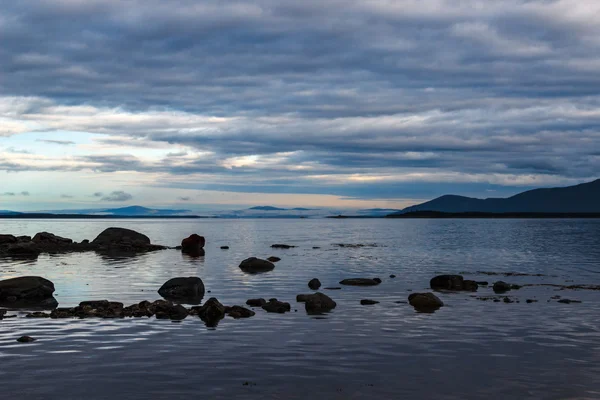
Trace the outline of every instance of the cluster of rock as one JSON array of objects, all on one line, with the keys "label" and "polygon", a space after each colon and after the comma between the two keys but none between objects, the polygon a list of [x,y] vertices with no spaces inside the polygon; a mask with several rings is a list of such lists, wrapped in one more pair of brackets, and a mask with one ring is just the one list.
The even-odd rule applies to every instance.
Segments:
[{"label": "cluster of rock", "polygon": [[112,227],[105,230],[92,241],[84,240],[79,243],[75,242],[71,239],[62,237],[46,232],[37,233],[33,238],[29,236],[17,236],[6,234],[0,235],[0,256],[7,256],[21,258],[35,258],[43,253],[55,254],[59,253],[93,251],[104,253],[109,253],[130,254],[166,249],[167,247],[152,244],[149,238],[142,234],[129,229]]}]

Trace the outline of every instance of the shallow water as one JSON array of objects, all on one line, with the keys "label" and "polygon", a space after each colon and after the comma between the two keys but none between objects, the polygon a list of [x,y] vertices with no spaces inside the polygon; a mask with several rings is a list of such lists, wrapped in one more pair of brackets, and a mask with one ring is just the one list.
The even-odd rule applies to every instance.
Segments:
[{"label": "shallow water", "polygon": [[[0,232],[28,236],[44,230],[79,241],[93,238],[109,225],[131,228],[148,235],[154,243],[174,246],[192,232],[207,236],[206,257],[193,259],[171,249],[122,259],[84,253],[55,256],[41,255],[36,262],[0,260],[0,279],[36,274],[54,281],[60,306],[74,306],[83,300],[106,299],[127,304],[161,298],[156,291],[170,277],[200,275],[209,293],[226,305],[243,304],[251,297],[276,298],[292,303],[292,312],[281,315],[256,310],[256,316],[243,320],[223,319],[215,330],[206,328],[200,319],[191,316],[179,323],[157,319],[85,320],[24,319],[24,314],[0,322],[0,387],[5,398],[50,399],[131,399],[195,397],[211,398],[360,399],[436,398],[453,399],[504,398],[556,399],[600,398],[600,291],[562,290],[552,287],[525,287],[508,295],[521,302],[508,304],[476,300],[471,293],[439,293],[446,306],[432,314],[417,313],[405,302],[410,292],[427,290],[430,277],[440,273],[464,273],[469,279],[517,283],[600,284],[600,220],[350,220],[306,219],[298,220],[0,220]],[[384,283],[375,287],[349,287],[327,292],[339,306],[323,318],[308,316],[295,300],[296,293],[308,293],[307,281],[317,276],[325,286],[337,286],[340,279],[352,277],[381,277]],[[248,256],[267,257],[271,255],[282,257],[273,272],[257,275],[243,274],[237,265]],[[475,271],[514,272],[549,275],[509,277],[481,275]],[[378,247],[338,248],[336,243],[375,243]],[[550,298],[555,295],[583,301],[579,304],[561,304]],[[24,334],[39,339],[31,344],[20,344],[14,340]],[[269,248],[272,243],[288,243],[299,247],[286,250]],[[382,303],[363,307],[358,302],[366,297]],[[491,288],[480,288],[477,295],[493,295]],[[537,299],[537,303],[527,304],[524,299]],[[229,244],[230,250],[218,249]]]}]

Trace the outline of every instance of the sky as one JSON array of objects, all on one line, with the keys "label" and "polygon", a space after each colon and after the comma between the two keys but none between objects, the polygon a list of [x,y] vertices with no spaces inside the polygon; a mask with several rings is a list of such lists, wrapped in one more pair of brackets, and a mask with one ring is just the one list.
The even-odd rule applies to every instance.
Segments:
[{"label": "sky", "polygon": [[26,0],[0,2],[0,208],[20,211],[138,205],[192,209],[227,208],[258,205],[367,208],[400,208],[449,193],[478,197],[505,197],[534,187],[563,186],[597,179],[600,169],[600,2],[593,0],[392,0],[259,0],[255,1],[121,0]]}]

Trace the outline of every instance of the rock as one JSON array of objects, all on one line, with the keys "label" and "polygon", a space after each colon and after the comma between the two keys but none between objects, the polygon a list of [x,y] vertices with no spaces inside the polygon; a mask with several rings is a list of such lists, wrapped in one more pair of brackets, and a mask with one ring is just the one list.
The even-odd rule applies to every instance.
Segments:
[{"label": "rock", "polygon": [[417,311],[424,312],[432,312],[438,309],[445,304],[436,296],[432,293],[428,292],[426,293],[411,293],[408,297],[409,304],[413,306]]},{"label": "rock", "polygon": [[191,307],[204,323],[209,327],[216,327],[219,321],[224,318],[225,314],[225,307],[215,298],[213,297],[208,300],[200,307]]},{"label": "rock", "polygon": [[460,275],[440,275],[435,277],[430,280],[430,285],[431,289],[436,290],[454,290],[458,291],[463,290],[463,284],[464,278]]},{"label": "rock", "polygon": [[514,284],[512,284],[510,286],[512,291],[513,290],[517,290],[521,289],[522,286]]},{"label": "rock", "polygon": [[506,303],[512,303],[515,302],[508,297],[504,297],[503,302]]},{"label": "rock", "polygon": [[235,305],[237,306],[227,307],[226,308],[225,312],[226,310],[227,315],[236,319],[243,318],[247,318],[251,317],[255,315],[255,312],[246,308],[239,306]]},{"label": "rock", "polygon": [[22,343],[30,343],[35,341],[36,339],[29,336],[21,336],[15,341]]},{"label": "rock", "polygon": [[30,242],[25,243],[18,243],[9,245],[5,252],[10,256],[20,258],[34,258],[38,257],[41,251],[35,244]]},{"label": "rock", "polygon": [[205,237],[195,234],[193,234],[188,237],[182,240],[181,244],[181,248],[182,252],[191,253],[198,253],[204,248],[205,244]]},{"label": "rock", "polygon": [[297,302],[305,302],[305,308],[308,313],[320,313],[329,311],[333,309],[337,306],[336,302],[326,295],[322,293],[318,292],[313,294],[297,295]]},{"label": "rock", "polygon": [[0,245],[2,245],[16,243],[18,242],[18,240],[15,236],[8,234],[0,234]]},{"label": "rock", "polygon": [[60,237],[51,233],[45,232],[40,232],[33,237],[32,241],[36,243],[56,245],[67,245],[73,243],[72,239]]},{"label": "rock", "polygon": [[26,302],[35,307],[38,304],[45,306],[54,304],[58,304],[52,295],[55,291],[54,284],[50,281],[44,278],[35,276],[27,276],[1,280],[0,283],[0,304],[4,301],[9,301],[13,303],[16,301],[21,301]]},{"label": "rock", "polygon": [[340,290],[343,288],[339,287],[326,287],[323,289],[328,290]]},{"label": "rock", "polygon": [[149,246],[151,243],[149,238],[142,234],[132,230],[123,228],[112,227],[106,229],[95,238],[91,243],[95,245],[122,245],[124,244],[136,246]]},{"label": "rock", "polygon": [[288,249],[297,247],[298,246],[283,244],[274,244],[270,246],[272,247],[271,248]]},{"label": "rock", "polygon": [[345,285],[358,286],[371,286],[378,285],[381,283],[381,279],[377,278],[351,278],[349,279],[345,279],[339,282],[339,284]]},{"label": "rock", "polygon": [[168,315],[171,320],[181,320],[185,319],[188,315],[188,309],[179,304],[175,305],[173,305],[168,311]]},{"label": "rock", "polygon": [[502,281],[498,281],[494,283],[493,287],[493,291],[496,293],[503,293],[511,290],[511,285],[505,282]]},{"label": "rock", "polygon": [[527,298],[526,303],[530,304],[531,303],[538,302],[538,300],[530,299],[528,299]]},{"label": "rock", "polygon": [[251,257],[244,260],[240,263],[239,267],[242,271],[250,273],[254,273],[267,272],[273,270],[275,266],[274,264],[266,260],[260,259],[255,257]]},{"label": "rock", "polygon": [[478,283],[472,280],[463,280],[463,289],[461,290],[467,291],[471,291],[473,292],[478,290]]},{"label": "rock", "polygon": [[267,260],[271,262],[277,262],[281,260],[281,258],[274,256],[270,256],[272,257],[268,257]]},{"label": "rock", "polygon": [[313,246],[312,249],[319,249],[322,247],[317,246]]},{"label": "rock", "polygon": [[262,306],[263,309],[268,312],[277,313],[285,313],[286,311],[290,312],[291,308],[290,304],[286,302],[282,302],[275,299],[271,299],[269,302]]},{"label": "rock", "polygon": [[316,278],[312,278],[308,283],[308,287],[313,290],[318,290],[321,286],[321,282]]},{"label": "rock", "polygon": [[221,246],[220,249],[225,250],[229,249],[229,246]]},{"label": "rock", "polygon": [[83,239],[85,240],[82,240],[81,244],[86,245],[90,243],[91,242],[87,239]]},{"label": "rock", "polygon": [[362,299],[360,302],[361,305],[372,305],[380,303],[379,301],[368,299]]},{"label": "rock", "polygon": [[34,313],[30,313],[26,314],[26,318],[49,318],[50,316],[50,314],[49,313],[39,312],[32,312]]},{"label": "rock", "polygon": [[486,281],[477,281],[476,283],[479,285],[483,286],[487,286],[489,283]]},{"label": "rock", "polygon": [[393,274],[388,277],[392,278],[396,278],[396,275]]},{"label": "rock", "polygon": [[158,291],[159,294],[166,299],[178,302],[182,302],[188,304],[199,304],[204,296],[205,292],[205,288],[202,280],[198,277],[177,277],[171,279],[164,283]]},{"label": "rock", "polygon": [[267,303],[265,299],[261,298],[256,298],[258,299],[250,299],[246,301],[246,304],[253,307],[261,307]]},{"label": "rock", "polygon": [[566,304],[577,303],[582,303],[582,301],[576,300],[565,299],[561,299],[556,302]]}]

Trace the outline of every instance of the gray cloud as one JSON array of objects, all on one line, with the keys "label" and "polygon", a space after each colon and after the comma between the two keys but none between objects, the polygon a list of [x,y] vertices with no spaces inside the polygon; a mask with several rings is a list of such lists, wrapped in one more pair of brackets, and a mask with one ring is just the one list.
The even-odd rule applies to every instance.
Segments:
[{"label": "gray cloud", "polygon": [[192,198],[188,197],[178,197],[177,199],[181,201],[188,201]]},{"label": "gray cloud", "polygon": [[27,191],[22,191],[20,194],[23,196],[28,196],[31,194]]},{"label": "gray cloud", "polygon": [[74,198],[74,196],[66,194],[62,194],[60,197],[64,199],[70,199]]},{"label": "gray cloud", "polygon": [[4,196],[8,196],[10,197],[19,196],[30,196],[30,193],[27,191],[23,191],[18,193],[14,192],[5,192],[0,195]]},{"label": "gray cloud", "polygon": [[43,139],[39,139],[36,141],[40,142],[49,143],[47,144],[65,145],[73,145],[76,143],[73,141],[61,140]]},{"label": "gray cloud", "polygon": [[96,192],[91,196],[96,197],[102,197],[103,195],[103,193],[101,192]]},{"label": "gray cloud", "polygon": [[[176,8],[164,0],[126,2],[107,1],[44,3],[29,1],[3,3],[0,7],[0,36],[6,39],[0,49],[0,75],[0,92],[8,96],[37,97],[10,109],[17,120],[50,124],[43,128],[104,133],[100,144],[154,149],[170,144],[192,149],[170,153],[160,162],[151,163],[127,154],[83,156],[64,166],[36,164],[0,158],[0,168],[13,171],[91,169],[99,172],[138,171],[175,175],[207,174],[205,187],[236,188],[345,194],[352,196],[374,192],[398,195],[414,190],[397,184],[406,175],[434,184],[451,178],[466,190],[489,190],[489,185],[522,186],[524,182],[576,182],[596,177],[600,168],[600,117],[599,28],[593,17],[599,6],[585,3],[589,11],[581,13],[579,1],[439,2],[435,0],[393,2],[285,1],[266,0],[230,2],[178,0]],[[311,176],[380,175],[398,177],[384,182],[357,181],[339,188]],[[225,167],[227,159],[260,156],[260,163]],[[65,111],[64,107],[83,105],[83,109]],[[120,118],[105,118],[113,112]]]},{"label": "gray cloud", "polygon": [[17,194],[13,192],[5,192],[1,195],[6,196],[14,196]]},{"label": "gray cloud", "polygon": [[114,191],[109,194],[101,198],[101,200],[106,201],[117,202],[121,202],[130,200],[134,197],[132,195],[123,191]]}]

